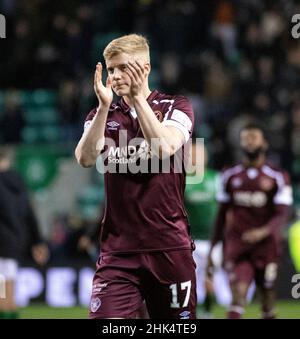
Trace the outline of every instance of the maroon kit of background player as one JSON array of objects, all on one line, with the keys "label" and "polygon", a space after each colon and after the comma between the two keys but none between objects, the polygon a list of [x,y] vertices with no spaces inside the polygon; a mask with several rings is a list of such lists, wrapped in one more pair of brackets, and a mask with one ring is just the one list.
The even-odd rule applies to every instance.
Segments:
[{"label": "maroon kit of background player", "polygon": [[[227,215],[219,213],[219,218],[216,222],[216,227],[214,236],[212,240],[212,246],[219,240],[223,238],[224,244],[224,255],[225,267],[229,274],[229,278],[231,283],[239,281],[249,284],[255,276],[257,280],[257,284],[266,288],[272,288],[277,274],[266,274],[267,267],[274,268],[278,261],[281,251],[281,229],[285,225],[287,216],[288,206],[292,204],[292,197],[289,177],[287,173],[265,164],[259,168],[247,167],[243,165],[239,165],[228,169],[223,173],[221,183],[221,189],[218,195],[218,201],[224,205],[227,211]],[[246,231],[257,228],[262,226],[270,228],[271,232],[270,236],[257,243],[251,244],[242,240],[242,236]]]}]

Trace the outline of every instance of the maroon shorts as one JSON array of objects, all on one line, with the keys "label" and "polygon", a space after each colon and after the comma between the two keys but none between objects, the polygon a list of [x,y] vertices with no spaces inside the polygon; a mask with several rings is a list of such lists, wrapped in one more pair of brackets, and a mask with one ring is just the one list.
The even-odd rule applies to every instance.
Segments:
[{"label": "maroon shorts", "polygon": [[155,319],[195,319],[196,307],[196,290],[195,263],[193,259],[191,250],[173,250],[171,251],[120,255],[104,254],[100,255],[97,264],[97,269],[94,275],[89,317],[92,319],[111,318],[135,318],[138,311],[145,300],[150,318]]},{"label": "maroon shorts", "polygon": [[277,270],[278,266],[276,261],[266,263],[263,265],[257,265],[257,262],[249,259],[244,258],[238,261],[229,261],[225,263],[225,268],[228,274],[230,284],[234,285],[238,283],[244,283],[249,286],[254,279],[257,286],[266,289],[273,289],[276,282],[277,274]]},{"label": "maroon shorts", "polygon": [[225,268],[228,274],[230,283],[234,284],[238,282],[242,282],[250,285],[253,279],[259,287],[268,288],[273,288],[277,277],[277,268],[281,252],[281,244],[272,237],[265,240],[257,244],[249,245],[244,243],[238,239],[229,237],[225,240]]}]

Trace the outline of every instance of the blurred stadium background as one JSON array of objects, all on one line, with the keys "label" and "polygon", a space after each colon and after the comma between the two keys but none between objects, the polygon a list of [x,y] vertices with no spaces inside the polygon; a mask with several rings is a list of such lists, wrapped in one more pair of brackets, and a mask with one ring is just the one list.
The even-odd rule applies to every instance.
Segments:
[{"label": "blurred stadium background", "polygon": [[[257,119],[267,127],[271,148],[269,154],[272,161],[288,170],[292,177],[295,201],[294,212],[296,221],[300,204],[300,42],[291,37],[291,17],[300,11],[299,0],[210,0],[206,1],[186,0],[86,0],[51,1],[47,0],[0,0],[0,13],[5,15],[7,22],[7,38],[0,41],[0,144],[9,146],[14,157],[14,166],[23,176],[32,194],[32,198],[42,232],[50,245],[51,257],[48,266],[42,269],[35,267],[29,259],[24,259],[18,286],[18,301],[21,307],[31,306],[22,310],[21,317],[86,317],[86,308],[64,308],[87,304],[96,248],[87,252],[78,250],[78,240],[85,233],[97,240],[97,225],[103,202],[103,180],[95,169],[83,170],[77,165],[73,155],[74,148],[81,134],[85,116],[96,103],[92,84],[96,61],[102,61],[102,50],[111,39],[125,33],[136,32],[144,34],[149,38],[152,51],[151,88],[157,88],[164,92],[185,94],[192,101],[196,115],[195,135],[204,138],[209,153],[210,167],[218,170],[238,160],[238,131],[243,124]],[[285,248],[278,287],[278,297],[284,301],[280,304],[280,317],[300,317],[300,303],[291,298],[291,278],[296,272],[289,254],[287,227]],[[40,305],[45,303],[53,307],[63,307],[61,311]],[[224,315],[220,309],[217,317]]]}]

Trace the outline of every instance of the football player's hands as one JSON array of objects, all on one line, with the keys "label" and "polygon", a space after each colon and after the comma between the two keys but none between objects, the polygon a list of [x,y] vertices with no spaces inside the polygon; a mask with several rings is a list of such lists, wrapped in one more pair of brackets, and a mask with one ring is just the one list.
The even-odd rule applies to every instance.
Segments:
[{"label": "football player's hands", "polygon": [[126,68],[126,72],[130,78],[131,82],[130,91],[130,96],[133,98],[141,94],[142,94],[142,86],[146,78],[147,74],[145,68],[140,61],[136,60],[132,62],[130,61],[129,61]]},{"label": "football player's hands", "polygon": [[94,90],[99,101],[99,104],[104,106],[109,107],[113,99],[113,94],[111,86],[111,81],[109,77],[107,77],[106,84],[106,86],[103,85],[102,80],[102,70],[103,72],[102,64],[99,62],[96,66],[96,68],[94,78]]},{"label": "football player's hands", "polygon": [[90,238],[88,236],[84,235],[80,237],[78,241],[77,247],[79,251],[88,251],[88,249],[92,246],[92,242]]},{"label": "football player's hands", "polygon": [[247,243],[252,244],[257,243],[269,236],[270,232],[267,227],[259,227],[261,228],[257,228],[244,232],[242,236],[242,240]]}]

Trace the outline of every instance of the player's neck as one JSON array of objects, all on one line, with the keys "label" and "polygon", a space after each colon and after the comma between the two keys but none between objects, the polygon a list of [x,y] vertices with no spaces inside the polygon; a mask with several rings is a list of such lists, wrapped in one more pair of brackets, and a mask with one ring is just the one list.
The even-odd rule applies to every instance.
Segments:
[{"label": "player's neck", "polygon": [[243,162],[245,167],[250,167],[259,168],[263,166],[266,160],[266,158],[264,154],[261,154],[258,158],[254,159],[245,158]]},{"label": "player's neck", "polygon": [[[145,99],[146,99],[150,96],[151,92],[151,91],[148,86],[147,84],[142,90],[142,94]],[[126,104],[130,107],[134,107],[133,100],[130,96],[123,96],[123,98]]]}]

